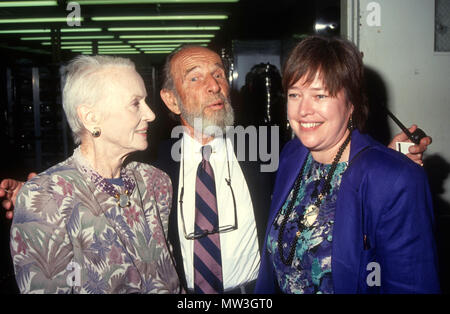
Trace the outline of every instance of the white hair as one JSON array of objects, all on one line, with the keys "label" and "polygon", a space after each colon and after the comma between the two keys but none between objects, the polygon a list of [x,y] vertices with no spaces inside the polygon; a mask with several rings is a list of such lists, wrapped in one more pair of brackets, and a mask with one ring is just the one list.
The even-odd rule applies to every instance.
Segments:
[{"label": "white hair", "polygon": [[105,95],[109,81],[105,77],[103,71],[108,68],[113,67],[127,67],[135,69],[134,63],[130,60],[125,58],[106,56],[86,56],[82,55],[77,57],[70,61],[65,70],[65,81],[63,91],[63,107],[69,126],[70,126],[75,144],[81,143],[81,136],[84,131],[84,127],[77,114],[77,107],[82,104],[92,106],[96,106]]}]

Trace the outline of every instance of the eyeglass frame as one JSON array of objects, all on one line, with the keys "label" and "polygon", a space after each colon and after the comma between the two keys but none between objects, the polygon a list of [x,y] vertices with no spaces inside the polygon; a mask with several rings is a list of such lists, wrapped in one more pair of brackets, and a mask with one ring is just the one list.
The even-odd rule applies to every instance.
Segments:
[{"label": "eyeglass frame", "polygon": [[185,153],[184,146],[184,138],[182,145],[183,152],[182,163],[182,187],[181,187],[179,203],[180,207],[180,212],[183,228],[184,237],[188,240],[196,240],[212,234],[219,233],[225,233],[233,231],[238,229],[237,209],[235,197],[233,189],[231,183],[231,176],[229,163],[227,143],[225,137],[225,143],[227,163],[228,177],[229,179],[225,178],[226,183],[229,187],[231,192],[233,202],[234,212],[234,225],[227,225],[220,227],[216,227],[212,230],[202,230],[202,233],[198,233],[198,231],[195,231],[188,234],[186,231],[186,226],[184,218],[183,206],[184,188],[184,154]]}]

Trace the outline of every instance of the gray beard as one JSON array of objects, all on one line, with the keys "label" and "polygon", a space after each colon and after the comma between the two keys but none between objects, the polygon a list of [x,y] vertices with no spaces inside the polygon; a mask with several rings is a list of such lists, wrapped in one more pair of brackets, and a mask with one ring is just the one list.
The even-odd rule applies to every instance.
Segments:
[{"label": "gray beard", "polygon": [[194,131],[199,132],[207,136],[216,137],[216,135],[220,135],[225,134],[227,126],[234,126],[234,113],[230,103],[229,99],[221,99],[224,104],[224,109],[213,113],[210,117],[205,117],[203,113],[203,107],[200,112],[191,112],[187,111],[184,105],[181,101],[180,97],[176,95],[182,117],[190,126],[194,128]]}]

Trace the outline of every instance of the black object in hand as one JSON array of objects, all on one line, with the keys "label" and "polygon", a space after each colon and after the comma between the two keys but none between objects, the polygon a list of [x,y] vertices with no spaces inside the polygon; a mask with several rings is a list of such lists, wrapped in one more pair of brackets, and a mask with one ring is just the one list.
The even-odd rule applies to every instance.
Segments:
[{"label": "black object in hand", "polygon": [[425,132],[422,129],[418,128],[412,133],[393,115],[386,107],[386,112],[408,137],[413,143],[418,144],[419,144],[421,139],[427,136]]}]

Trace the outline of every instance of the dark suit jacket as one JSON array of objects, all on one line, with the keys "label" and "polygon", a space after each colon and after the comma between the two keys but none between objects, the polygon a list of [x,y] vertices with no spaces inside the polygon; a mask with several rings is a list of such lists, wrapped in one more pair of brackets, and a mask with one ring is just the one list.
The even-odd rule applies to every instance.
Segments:
[{"label": "dark suit jacket", "polygon": [[[240,161],[239,163],[242,170],[248,186],[253,206],[257,229],[258,240],[260,249],[263,247],[264,237],[271,199],[271,194],[275,176],[275,172],[260,172],[260,160],[256,161]],[[180,162],[174,161],[171,157],[171,153],[172,145],[179,139],[170,139],[161,143],[158,149],[158,157],[154,165],[168,174],[172,180],[173,192],[173,196],[172,209],[169,218],[169,240],[173,247],[177,270],[181,283],[185,289],[187,288],[179,239],[177,215],[178,203],[178,194]]]}]

